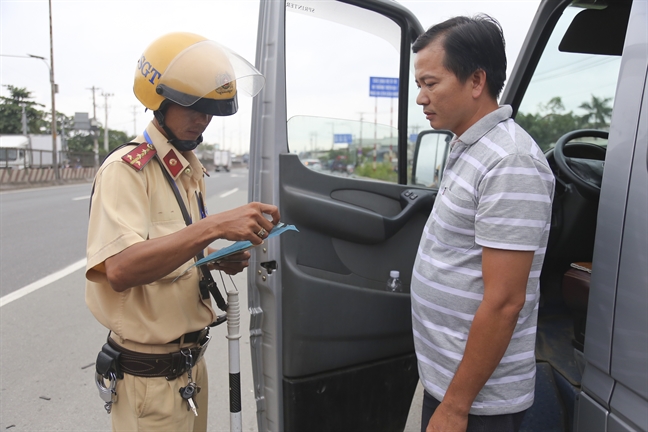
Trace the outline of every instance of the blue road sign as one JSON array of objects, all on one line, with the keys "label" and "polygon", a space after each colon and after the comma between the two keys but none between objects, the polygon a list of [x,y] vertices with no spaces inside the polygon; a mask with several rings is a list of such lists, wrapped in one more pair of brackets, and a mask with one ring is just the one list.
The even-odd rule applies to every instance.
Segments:
[{"label": "blue road sign", "polygon": [[352,142],[352,134],[334,134],[334,143],[336,144],[340,144],[344,143],[351,144]]},{"label": "blue road sign", "polygon": [[370,77],[370,97],[379,97],[394,98],[398,98],[399,84],[399,78],[377,77]]}]

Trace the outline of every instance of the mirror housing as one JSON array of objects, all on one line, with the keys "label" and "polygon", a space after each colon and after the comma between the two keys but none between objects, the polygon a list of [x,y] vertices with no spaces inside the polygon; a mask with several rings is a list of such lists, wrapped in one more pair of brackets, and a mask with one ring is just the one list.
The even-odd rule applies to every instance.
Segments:
[{"label": "mirror housing", "polygon": [[432,188],[438,188],[442,178],[449,152],[449,145],[454,135],[452,132],[445,130],[430,130],[419,133],[416,141],[414,158],[413,163],[411,184],[414,185]]}]

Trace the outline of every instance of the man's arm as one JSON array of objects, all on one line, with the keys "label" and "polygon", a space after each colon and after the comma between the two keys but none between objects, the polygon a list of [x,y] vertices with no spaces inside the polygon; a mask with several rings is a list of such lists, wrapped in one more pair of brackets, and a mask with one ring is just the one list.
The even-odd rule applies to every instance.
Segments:
[{"label": "man's arm", "polygon": [[483,247],[482,267],[484,286],[484,297],[475,315],[468,337],[464,355],[443,399],[433,415],[427,427],[427,432],[446,431],[466,431],[469,411],[474,400],[494,371],[501,360],[510,342],[519,314],[525,303],[527,282],[534,255],[533,251],[522,251],[502,250]]},{"label": "man's arm", "polygon": [[[167,275],[189,260],[215,240],[220,238],[234,241],[247,240],[258,246],[263,240],[256,234],[263,228],[268,232],[278,223],[280,216],[276,206],[259,203],[251,203],[235,209],[209,216],[174,233],[169,235],[136,243],[117,254],[105,260],[106,275],[113,289],[119,293],[135,286],[151,283]],[[263,214],[271,216],[273,220],[268,220]]]}]

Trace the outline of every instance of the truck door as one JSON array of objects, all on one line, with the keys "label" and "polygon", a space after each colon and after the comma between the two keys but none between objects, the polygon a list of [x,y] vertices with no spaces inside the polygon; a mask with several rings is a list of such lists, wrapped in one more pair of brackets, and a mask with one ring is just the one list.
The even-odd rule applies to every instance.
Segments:
[{"label": "truck door", "polygon": [[[433,169],[418,166],[420,184],[412,184],[412,163],[418,132],[429,127],[420,108],[416,108],[411,68],[411,42],[423,31],[418,21],[403,7],[391,1],[261,1],[256,64],[266,78],[266,86],[254,103],[250,168],[250,199],[278,205],[284,222],[296,225],[300,232],[285,234],[256,249],[248,275],[252,354],[259,431],[403,430],[418,377],[412,338],[409,289],[415,253],[435,196]],[[398,270],[403,284],[403,293],[386,292],[386,282],[391,270]],[[435,140],[445,149],[447,133]]]}]

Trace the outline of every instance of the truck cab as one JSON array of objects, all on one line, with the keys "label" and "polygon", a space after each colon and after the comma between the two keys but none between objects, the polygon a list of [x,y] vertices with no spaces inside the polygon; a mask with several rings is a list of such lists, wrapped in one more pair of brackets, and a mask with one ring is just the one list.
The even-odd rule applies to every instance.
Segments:
[{"label": "truck cab", "polygon": [[222,170],[229,172],[232,166],[231,155],[229,150],[220,150],[216,149],[218,150],[214,150],[214,155],[213,160],[214,164],[214,168],[216,172],[220,172]]},{"label": "truck cab", "polygon": [[[298,226],[299,234],[280,236],[255,249],[248,275],[251,346],[259,431],[403,430],[418,381],[412,333],[409,289],[417,246],[438,191],[451,133],[431,130],[415,100],[411,44],[424,30],[415,16],[402,5],[389,0],[287,1],[261,0],[256,66],[266,77],[266,87],[254,102],[250,162],[249,199],[278,205],[284,222]],[[557,179],[549,243],[541,278],[541,295],[537,333],[535,402],[524,417],[523,430],[594,431],[648,431],[648,46],[648,3],[643,0],[542,0],[499,103],[512,105],[515,119],[542,147]],[[333,151],[335,134],[352,134],[348,153],[355,170],[345,177],[323,170],[312,170],[299,161],[298,153]],[[398,99],[372,99],[367,92],[371,76],[398,78]],[[403,293],[386,292],[385,286],[390,270],[400,270]],[[392,151],[398,169],[373,159],[380,149]],[[326,78],[319,82],[314,70]]]}]

